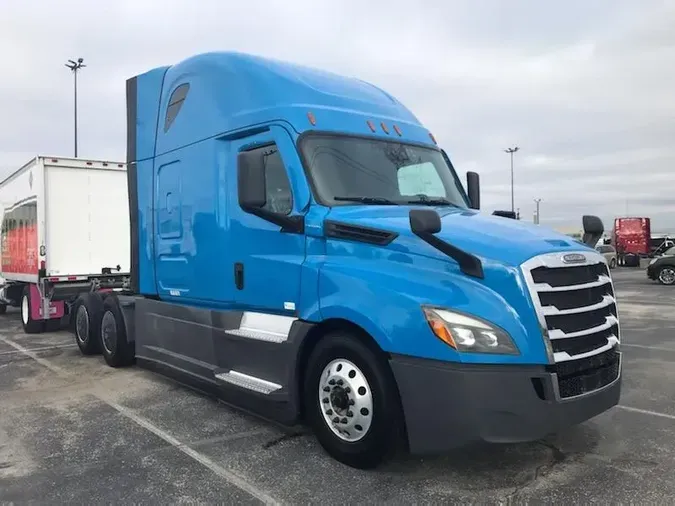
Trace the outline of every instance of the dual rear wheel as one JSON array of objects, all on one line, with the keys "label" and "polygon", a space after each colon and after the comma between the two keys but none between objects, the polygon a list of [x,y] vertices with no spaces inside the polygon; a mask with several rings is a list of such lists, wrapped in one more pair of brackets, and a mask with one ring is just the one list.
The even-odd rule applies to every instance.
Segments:
[{"label": "dual rear wheel", "polygon": [[101,353],[107,364],[113,367],[120,367],[130,365],[134,360],[134,344],[128,342],[124,320],[117,296],[112,294],[103,295],[97,292],[89,292],[78,297],[72,308],[72,328],[79,348],[84,355],[92,355]]}]

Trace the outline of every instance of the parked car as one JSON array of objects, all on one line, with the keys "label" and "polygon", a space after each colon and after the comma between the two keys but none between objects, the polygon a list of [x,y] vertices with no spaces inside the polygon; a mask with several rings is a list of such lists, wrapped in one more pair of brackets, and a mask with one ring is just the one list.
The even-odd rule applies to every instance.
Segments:
[{"label": "parked car", "polygon": [[617,254],[615,248],[611,245],[603,245],[605,244],[596,246],[596,250],[604,256],[610,268],[615,268],[617,264]]},{"label": "parked car", "polygon": [[665,251],[663,255],[655,258],[651,260],[647,268],[647,275],[649,279],[656,280],[665,285],[675,285],[675,247],[672,247]]}]

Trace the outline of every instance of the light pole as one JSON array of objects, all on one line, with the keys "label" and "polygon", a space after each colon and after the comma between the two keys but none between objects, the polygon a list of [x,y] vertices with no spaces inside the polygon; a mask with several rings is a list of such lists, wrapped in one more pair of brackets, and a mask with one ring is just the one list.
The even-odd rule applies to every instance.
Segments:
[{"label": "light pole", "polygon": [[520,149],[518,146],[516,146],[504,150],[505,152],[510,154],[510,158],[511,180],[511,211],[514,211],[514,173],[513,158],[514,154]]},{"label": "light pole", "polygon": [[535,219],[535,224],[537,224],[537,226],[540,222],[540,203],[542,199],[540,198],[534,200],[536,206]]},{"label": "light pole", "polygon": [[76,159],[78,155],[78,145],[77,116],[77,75],[78,71],[87,66],[83,62],[83,58],[78,58],[77,62],[69,59],[65,66],[73,72],[74,78],[74,155]]}]

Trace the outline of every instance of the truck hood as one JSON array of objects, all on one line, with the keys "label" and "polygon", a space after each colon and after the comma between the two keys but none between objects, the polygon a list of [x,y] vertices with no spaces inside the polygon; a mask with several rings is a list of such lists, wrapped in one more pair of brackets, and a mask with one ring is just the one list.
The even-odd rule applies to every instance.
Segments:
[{"label": "truck hood", "polygon": [[[569,237],[538,225],[502,217],[482,214],[472,210],[443,207],[433,207],[441,217],[442,227],[437,236],[447,242],[479,257],[494,260],[508,265],[515,266],[536,255],[549,252],[579,250],[593,250]],[[327,217],[328,219],[359,226],[375,228],[398,233],[400,237],[389,247],[404,248],[408,253],[430,255],[429,246],[414,235],[410,229],[409,218],[409,209],[418,208],[430,209],[429,207],[407,206],[344,206],[332,208]]]}]

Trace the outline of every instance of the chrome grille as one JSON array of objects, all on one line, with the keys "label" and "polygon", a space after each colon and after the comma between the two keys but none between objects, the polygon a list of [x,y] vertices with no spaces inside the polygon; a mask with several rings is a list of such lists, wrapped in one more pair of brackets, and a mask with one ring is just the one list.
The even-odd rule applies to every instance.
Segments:
[{"label": "chrome grille", "polygon": [[580,263],[568,265],[562,260],[569,252],[540,255],[529,260],[522,265],[522,270],[529,292],[537,311],[537,316],[542,329],[546,329],[546,334],[555,364],[588,358],[611,350],[620,340],[619,324],[614,289],[606,261],[602,255],[591,251],[578,251],[586,259]]}]

